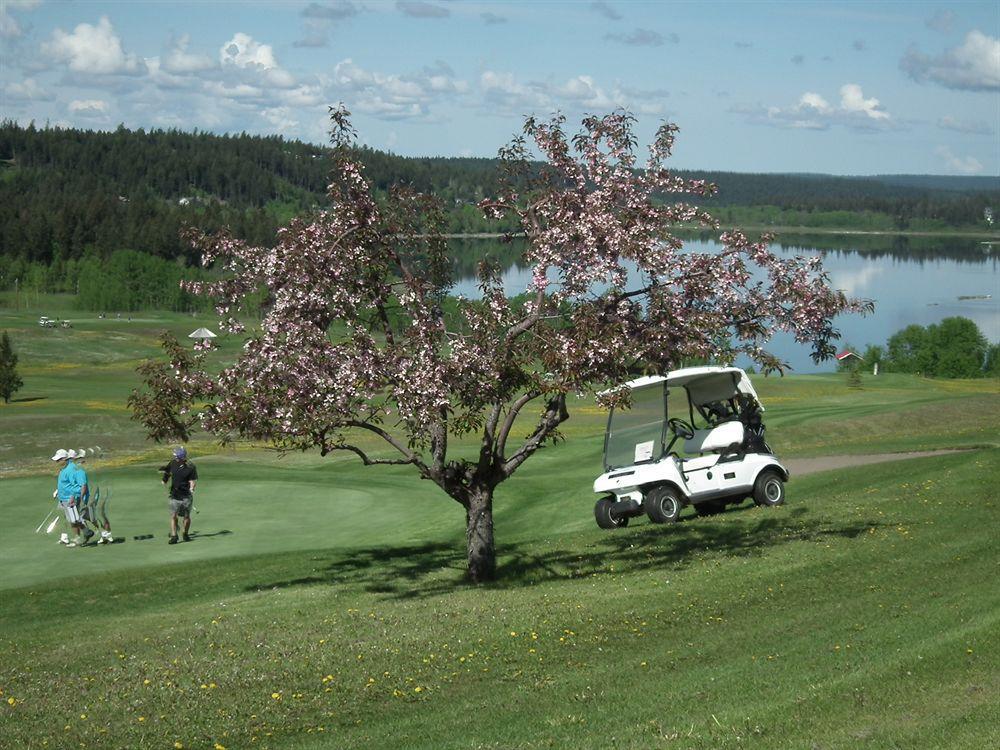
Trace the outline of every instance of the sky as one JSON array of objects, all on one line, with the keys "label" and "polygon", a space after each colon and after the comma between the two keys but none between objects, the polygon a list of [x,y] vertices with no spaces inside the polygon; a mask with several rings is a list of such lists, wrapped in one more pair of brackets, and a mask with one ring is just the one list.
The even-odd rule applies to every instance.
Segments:
[{"label": "sky", "polygon": [[275,135],[326,144],[329,104],[345,103],[363,144],[407,156],[491,156],[520,131],[525,116],[564,115],[572,132],[584,114],[601,114],[623,108],[636,115],[639,140],[645,144],[663,120],[681,127],[672,164],[677,168],[753,172],[802,172],[858,175],[889,174],[1000,175],[1000,2],[709,2],[433,0],[319,0],[303,2],[130,2],[0,0],[0,117],[20,123],[108,130],[118,126]]}]

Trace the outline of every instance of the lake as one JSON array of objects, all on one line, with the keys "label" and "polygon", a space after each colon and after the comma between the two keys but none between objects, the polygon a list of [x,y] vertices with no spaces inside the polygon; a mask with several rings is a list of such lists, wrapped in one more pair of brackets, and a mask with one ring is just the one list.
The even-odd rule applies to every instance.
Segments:
[{"label": "lake", "polygon": [[[954,315],[972,319],[991,343],[1000,342],[1000,246],[989,247],[975,240],[957,238],[854,235],[790,235],[779,238],[772,247],[782,257],[821,255],[833,286],[852,296],[875,300],[875,312],[868,316],[847,315],[836,319],[842,342],[862,351],[868,343],[884,345],[891,335],[913,322],[925,326]],[[474,298],[479,295],[474,274],[474,260],[489,254],[504,268],[503,281],[507,295],[524,293],[531,279],[531,270],[515,264],[520,248],[490,240],[464,240],[455,242],[458,257],[465,260],[459,265],[461,279],[452,292]],[[795,373],[829,372],[835,369],[834,362],[812,363],[807,347],[796,344],[788,335],[778,335],[767,348],[791,365]],[[717,252],[722,245],[702,234],[684,242],[688,252]]]}]

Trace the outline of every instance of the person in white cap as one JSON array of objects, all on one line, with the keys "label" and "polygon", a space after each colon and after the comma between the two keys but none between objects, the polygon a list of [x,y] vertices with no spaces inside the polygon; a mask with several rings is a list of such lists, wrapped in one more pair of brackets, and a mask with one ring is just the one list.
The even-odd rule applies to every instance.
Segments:
[{"label": "person in white cap", "polygon": [[77,468],[71,459],[75,456],[75,451],[68,451],[64,449],[58,449],[51,459],[60,463],[57,485],[57,498],[61,509],[70,527],[75,533],[75,537],[67,543],[68,548],[82,545],[81,534],[83,530],[83,525],[79,515],[78,506],[82,488],[77,483]]}]

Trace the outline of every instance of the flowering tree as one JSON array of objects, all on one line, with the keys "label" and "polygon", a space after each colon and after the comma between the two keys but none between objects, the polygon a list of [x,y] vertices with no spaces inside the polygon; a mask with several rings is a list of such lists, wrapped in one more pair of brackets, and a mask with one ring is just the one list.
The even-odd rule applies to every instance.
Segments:
[{"label": "flowering tree", "polygon": [[[641,369],[663,372],[689,358],[729,360],[741,351],[772,370],[782,365],[761,348],[774,330],[790,331],[821,359],[833,354],[833,316],[864,305],[828,288],[818,260],[782,260],[740,232],[725,232],[718,254],[691,254],[669,230],[681,221],[717,226],[706,213],[675,199],[677,193],[710,194],[714,186],[673,176],[665,167],[677,128],[662,125],[643,164],[637,159],[632,117],[625,112],[585,119],[577,136],[566,136],[563,118],[525,121],[524,134],[500,151],[502,180],[497,196],[480,204],[489,217],[515,217],[527,242],[523,260],[534,269],[527,295],[510,299],[503,294],[499,269],[483,262],[480,269],[481,300],[457,300],[457,311],[444,314],[452,280],[437,207],[430,199],[401,189],[377,198],[351,148],[355,134],[343,108],[332,110],[334,158],[328,211],[289,223],[273,248],[251,247],[226,235],[196,237],[205,265],[216,263],[226,275],[218,282],[188,283],[189,290],[214,297],[225,330],[248,333],[241,356],[217,375],[206,372],[203,351],[191,355],[175,342],[166,341],[169,362],[145,366],[146,391],[132,393],[131,406],[153,438],[184,437],[196,422],[214,434],[270,441],[285,450],[351,451],[366,464],[407,464],[466,508],[468,572],[474,582],[495,576],[493,491],[546,443],[559,439],[559,425],[569,417],[566,394],[597,392]],[[247,332],[234,316],[242,302],[263,290],[267,295],[259,331]],[[475,454],[456,455],[448,438],[476,435]]]}]

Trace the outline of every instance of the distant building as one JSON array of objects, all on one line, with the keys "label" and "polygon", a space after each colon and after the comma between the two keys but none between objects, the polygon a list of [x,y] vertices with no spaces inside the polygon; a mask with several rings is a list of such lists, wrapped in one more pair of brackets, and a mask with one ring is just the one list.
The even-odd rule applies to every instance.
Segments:
[{"label": "distant building", "polygon": [[837,360],[845,364],[849,364],[855,360],[859,363],[864,361],[862,357],[853,351],[845,350],[835,356]]}]

